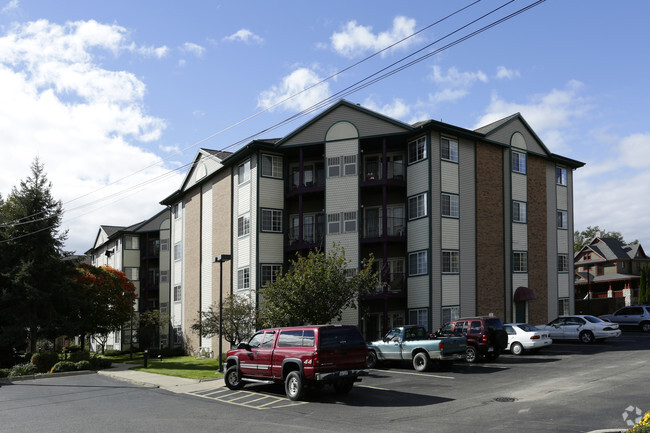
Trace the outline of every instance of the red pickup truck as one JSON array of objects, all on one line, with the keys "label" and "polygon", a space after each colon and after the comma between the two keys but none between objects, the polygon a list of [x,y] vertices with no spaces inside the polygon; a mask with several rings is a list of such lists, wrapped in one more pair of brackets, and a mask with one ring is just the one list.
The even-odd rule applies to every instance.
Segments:
[{"label": "red pickup truck", "polygon": [[227,387],[234,390],[242,388],[245,383],[267,383],[284,382],[287,396],[292,400],[303,399],[306,386],[319,387],[325,384],[331,384],[337,393],[347,393],[352,389],[354,382],[362,380],[358,377],[367,374],[367,363],[368,350],[364,339],[356,327],[344,325],[317,325],[311,326],[266,329],[256,332],[247,343],[240,343],[236,349],[232,349],[227,352],[225,381]]}]

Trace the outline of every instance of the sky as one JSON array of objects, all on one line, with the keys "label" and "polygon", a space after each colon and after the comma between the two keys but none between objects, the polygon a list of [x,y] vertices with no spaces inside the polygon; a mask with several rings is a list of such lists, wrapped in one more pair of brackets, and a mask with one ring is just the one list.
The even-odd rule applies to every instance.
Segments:
[{"label": "sky", "polygon": [[[100,225],[131,225],[154,215],[163,208],[159,202],[177,190],[199,148],[234,151],[253,138],[282,137],[316,115],[319,102],[343,98],[408,123],[432,118],[471,130],[519,111],[551,152],[586,163],[574,173],[575,229],[581,231],[590,226],[621,232],[626,241],[638,240],[650,251],[649,203],[650,199],[650,25],[650,2],[639,0],[621,2],[561,0],[472,1],[386,1],[270,2],[164,1],[0,0],[0,194],[5,197],[28,176],[35,157],[44,165],[55,198],[62,201],[65,212],[61,229],[69,231],[65,250],[83,253],[92,247]],[[396,71],[377,81],[386,71]]]}]

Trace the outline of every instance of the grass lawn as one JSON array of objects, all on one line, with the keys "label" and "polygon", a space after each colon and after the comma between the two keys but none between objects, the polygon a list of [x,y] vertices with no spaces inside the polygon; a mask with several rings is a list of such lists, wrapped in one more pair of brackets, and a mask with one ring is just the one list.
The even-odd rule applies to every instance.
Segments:
[{"label": "grass lawn", "polygon": [[105,357],[117,363],[137,364],[132,369],[140,371],[192,379],[213,379],[222,377],[224,375],[217,372],[218,368],[218,360],[212,358],[198,359],[191,356],[187,356],[164,358],[162,361],[155,358],[148,360],[148,367],[144,369],[144,365],[143,353],[133,353],[133,359],[131,360],[129,354],[112,357]]}]

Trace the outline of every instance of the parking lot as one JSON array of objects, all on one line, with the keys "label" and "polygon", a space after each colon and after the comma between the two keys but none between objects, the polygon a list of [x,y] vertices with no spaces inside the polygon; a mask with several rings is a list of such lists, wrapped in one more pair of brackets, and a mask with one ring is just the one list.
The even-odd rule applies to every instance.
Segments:
[{"label": "parking lot", "polygon": [[650,368],[647,357],[650,346],[650,335],[631,331],[618,338],[588,345],[571,342],[557,342],[537,354],[516,356],[505,353],[496,362],[472,364],[457,364],[445,370],[420,373],[414,371],[409,365],[390,365],[374,370],[346,396],[336,395],[330,387],[310,392],[305,402],[293,402],[285,397],[283,387],[279,385],[250,385],[240,391],[232,391],[222,388],[199,395],[223,404],[281,413],[292,417],[315,416],[324,420],[334,404],[341,416],[329,426],[336,431],[343,424],[356,430],[405,431],[455,431],[462,426],[461,431],[521,431],[522,424],[530,426],[529,431],[588,431],[600,428],[625,427],[622,416],[628,406],[650,411],[650,398],[646,390]]}]

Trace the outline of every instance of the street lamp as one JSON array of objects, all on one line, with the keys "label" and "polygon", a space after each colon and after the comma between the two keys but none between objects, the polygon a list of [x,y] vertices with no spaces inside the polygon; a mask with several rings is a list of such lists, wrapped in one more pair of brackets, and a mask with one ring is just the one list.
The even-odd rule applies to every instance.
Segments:
[{"label": "street lamp", "polygon": [[130,323],[130,358],[132,361],[133,357],[133,328],[134,308],[135,294],[131,292],[123,292],[124,297],[125,296],[129,296],[131,299]]},{"label": "street lamp", "polygon": [[219,360],[219,365],[218,370],[221,374],[223,372],[222,355],[222,321],[223,299],[223,263],[232,259],[232,256],[228,254],[222,254],[214,258],[214,263],[220,263],[220,280],[219,303],[219,350],[218,354]]}]

